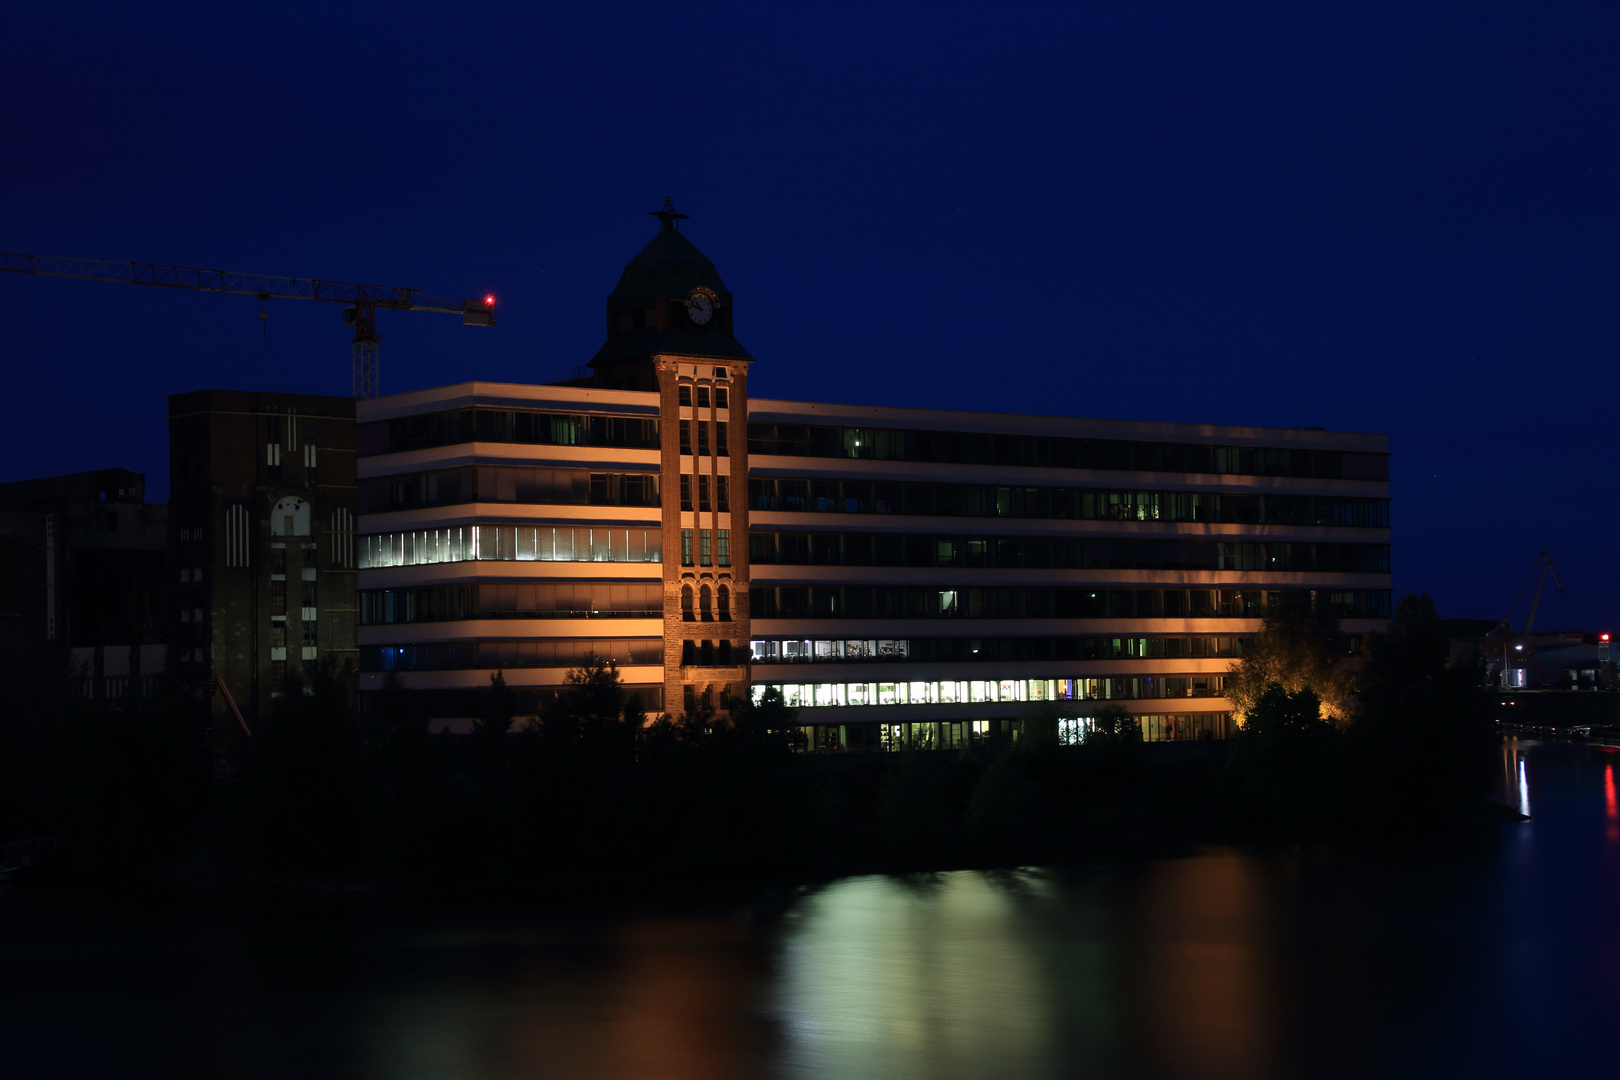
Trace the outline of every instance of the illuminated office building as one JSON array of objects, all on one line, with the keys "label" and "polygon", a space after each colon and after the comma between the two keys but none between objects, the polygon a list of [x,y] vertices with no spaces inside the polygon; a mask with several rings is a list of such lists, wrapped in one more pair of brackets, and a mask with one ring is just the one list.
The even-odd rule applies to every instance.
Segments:
[{"label": "illuminated office building", "polygon": [[1388,441],[1383,435],[958,412],[750,399],[751,354],[733,336],[733,298],[713,266],[664,214],[661,229],[628,266],[607,302],[607,338],[585,377],[547,385],[466,383],[357,403],[362,696],[394,670],[438,718],[466,721],[495,669],[535,711],[588,652],[613,658],[650,713],[678,714],[779,685],[818,749],[964,745],[1004,737],[1034,703],[1055,701],[1071,732],[1101,703],[1116,703],[1141,716],[1148,739],[1225,738],[1232,729],[1222,678],[1266,608],[1290,591],[1307,591],[1354,635],[1384,624],[1390,612]]}]

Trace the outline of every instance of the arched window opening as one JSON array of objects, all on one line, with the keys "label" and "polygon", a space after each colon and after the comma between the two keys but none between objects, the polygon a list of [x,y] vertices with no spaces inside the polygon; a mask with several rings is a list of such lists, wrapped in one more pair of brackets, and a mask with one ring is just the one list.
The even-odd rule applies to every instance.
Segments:
[{"label": "arched window opening", "polygon": [[689,585],[683,585],[681,591],[681,609],[683,621],[694,621],[693,604],[693,591]]},{"label": "arched window opening", "polygon": [[700,610],[699,615],[701,621],[713,621],[712,596],[712,591],[709,585],[705,584],[700,586],[699,597]]},{"label": "arched window opening", "polygon": [[273,536],[310,536],[310,507],[304,500],[295,496],[288,496],[279,500],[271,512],[271,532]]},{"label": "arched window opening", "polygon": [[731,621],[730,601],[731,597],[729,587],[722,585],[718,587],[717,600],[718,620],[727,622]]}]

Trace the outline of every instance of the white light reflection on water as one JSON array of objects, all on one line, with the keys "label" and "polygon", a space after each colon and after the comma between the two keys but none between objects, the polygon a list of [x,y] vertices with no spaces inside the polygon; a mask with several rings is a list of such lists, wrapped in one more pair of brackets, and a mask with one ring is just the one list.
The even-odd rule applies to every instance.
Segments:
[{"label": "white light reflection on water", "polygon": [[1038,873],[994,874],[967,871],[910,879],[866,877],[834,883],[806,900],[784,936],[775,989],[767,1008],[786,1035],[779,1072],[787,1077],[892,1078],[1110,1076],[1141,1073],[1174,1077],[1265,1077],[1276,1068],[1271,936],[1274,932],[1265,874],[1255,860],[1234,851],[1209,851],[1193,857],[1158,861],[1141,873],[1058,883]]},{"label": "white light reflection on water", "polygon": [[800,925],[785,942],[780,986],[773,1010],[787,1027],[791,1045],[787,1075],[919,1077],[966,1075],[997,1059],[1012,1068],[1049,1048],[1054,1018],[1041,962],[1020,930],[1021,916],[1011,892],[977,872],[959,872],[907,879],[873,876],[837,882],[809,898],[799,915]]},{"label": "white light reflection on water", "polygon": [[1531,816],[1530,793],[1526,764],[1522,757],[1518,763],[1519,807],[1519,812],[1527,817]]}]

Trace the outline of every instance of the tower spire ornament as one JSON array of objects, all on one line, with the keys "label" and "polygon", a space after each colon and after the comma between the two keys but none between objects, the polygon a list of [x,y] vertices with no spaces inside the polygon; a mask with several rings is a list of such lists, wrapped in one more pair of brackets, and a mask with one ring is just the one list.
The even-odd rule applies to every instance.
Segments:
[{"label": "tower spire ornament", "polygon": [[689,215],[675,211],[671,197],[666,196],[662,209],[649,212],[652,216],[660,218],[662,228],[679,231],[678,221],[689,219]]}]

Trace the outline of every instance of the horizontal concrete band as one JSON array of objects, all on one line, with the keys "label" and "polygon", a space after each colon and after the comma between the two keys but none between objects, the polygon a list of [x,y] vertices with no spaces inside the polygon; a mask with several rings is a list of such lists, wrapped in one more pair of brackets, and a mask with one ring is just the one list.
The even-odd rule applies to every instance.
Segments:
[{"label": "horizontal concrete band", "polygon": [[1236,661],[1232,658],[1125,658],[1094,660],[950,662],[836,662],[768,663],[754,662],[750,667],[753,682],[835,683],[850,682],[1023,679],[1028,678],[1095,678],[1226,674]]},{"label": "horizontal concrete band", "polygon": [[431,412],[473,407],[590,413],[619,416],[657,417],[660,397],[656,392],[558,386],[545,384],[514,384],[478,381],[469,381],[428,389],[356,401],[356,422],[363,423]]},{"label": "horizontal concrete band", "polygon": [[[911,637],[1114,636],[1252,635],[1262,628],[1260,618],[1190,618],[973,619],[969,618],[877,619],[754,618],[751,622],[752,637],[798,639],[823,638],[865,639]],[[1341,619],[1341,629],[1348,634],[1360,634],[1387,629],[1389,620],[1379,618]]]},{"label": "horizontal concrete band", "polygon": [[1094,519],[916,515],[809,511],[777,511],[755,510],[749,515],[752,530],[832,533],[929,534],[1114,539],[1204,539],[1229,542],[1276,541],[1376,543],[1390,543],[1390,528],[1342,526],[1256,525],[1247,524]]},{"label": "horizontal concrete band", "polygon": [[752,564],[749,571],[754,585],[926,585],[948,590],[997,585],[1108,586],[1138,588],[1202,587],[1236,589],[1308,589],[1327,590],[1391,588],[1391,573],[1341,572],[1337,573],[1185,570],[1048,569],[1020,568],[834,566]]},{"label": "horizontal concrete band", "polygon": [[[445,671],[397,672],[400,684],[409,689],[460,689],[488,687],[494,670],[463,669]],[[515,688],[557,687],[566,683],[567,668],[513,668],[502,670],[508,687]],[[622,683],[628,688],[647,687],[662,687],[664,683],[663,668],[647,665],[623,666],[618,669]],[[381,690],[389,673],[367,672],[360,675],[360,691]]]},{"label": "horizontal concrete band", "polygon": [[[664,626],[662,618],[605,618],[583,619],[489,619],[437,622],[405,623],[360,626],[357,632],[360,645],[397,645],[556,638],[589,639],[663,638]],[[709,625],[720,627],[737,624],[714,623]],[[729,636],[716,632],[715,637]]]},{"label": "horizontal concrete band", "polygon": [[585,469],[608,472],[617,471],[658,472],[662,453],[656,449],[623,448],[476,441],[359,457],[356,466],[357,480],[380,478],[429,470],[473,465],[496,466],[506,465]]}]

